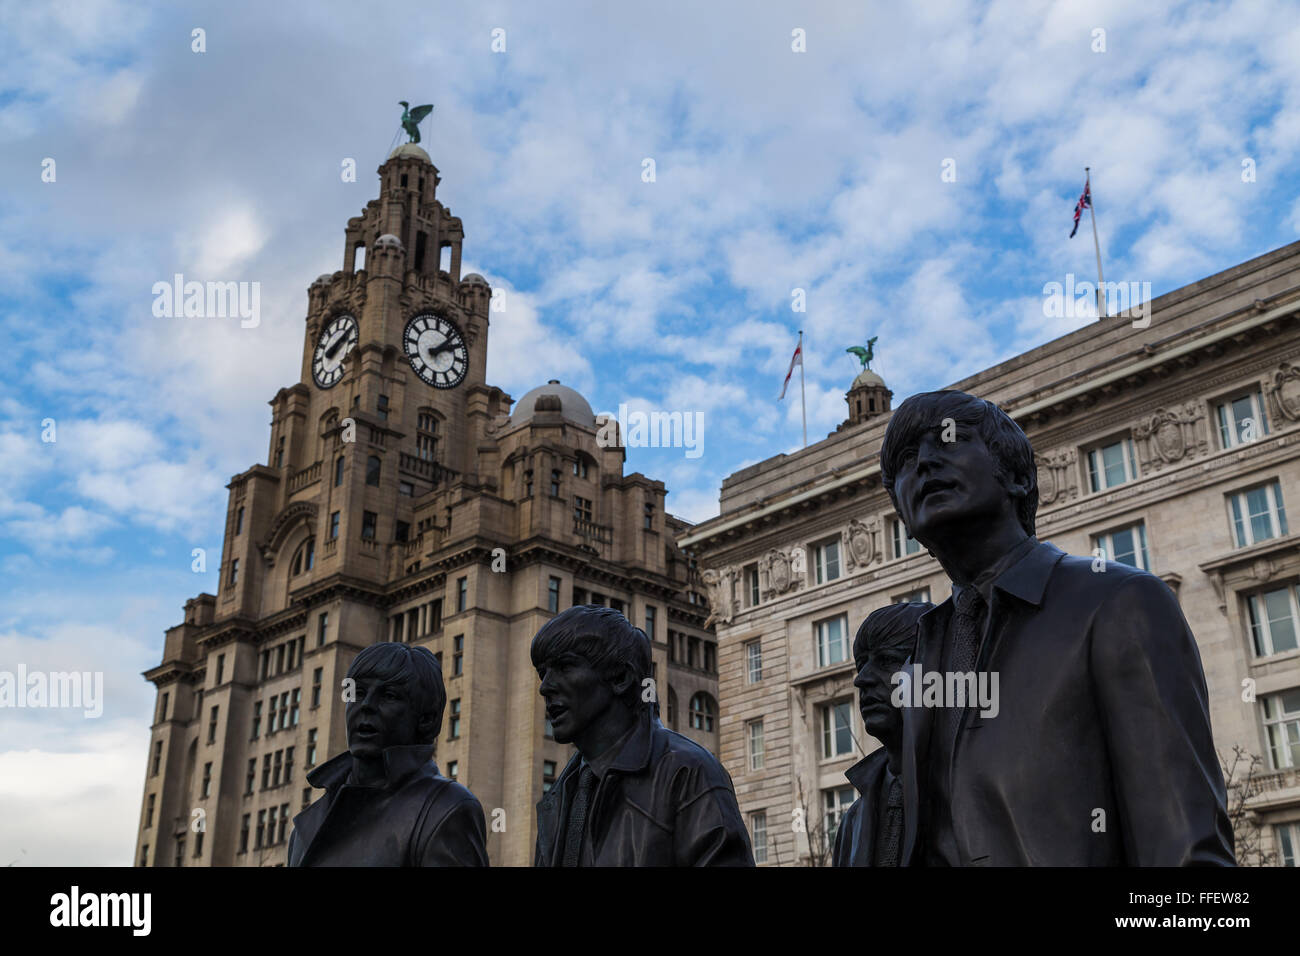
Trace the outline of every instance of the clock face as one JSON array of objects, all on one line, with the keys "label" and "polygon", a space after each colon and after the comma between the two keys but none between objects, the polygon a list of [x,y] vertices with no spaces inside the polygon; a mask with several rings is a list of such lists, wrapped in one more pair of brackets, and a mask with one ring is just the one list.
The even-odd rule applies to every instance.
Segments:
[{"label": "clock face", "polygon": [[344,314],[333,317],[327,324],[322,331],[313,355],[312,368],[313,378],[320,388],[330,388],[340,380],[344,372],[343,361],[357,343],[359,336],[357,322],[352,316]]},{"label": "clock face", "polygon": [[422,313],[411,318],[406,325],[403,341],[404,349],[413,370],[424,382],[437,388],[448,389],[459,385],[468,371],[468,351],[460,331],[450,320],[433,313]]}]

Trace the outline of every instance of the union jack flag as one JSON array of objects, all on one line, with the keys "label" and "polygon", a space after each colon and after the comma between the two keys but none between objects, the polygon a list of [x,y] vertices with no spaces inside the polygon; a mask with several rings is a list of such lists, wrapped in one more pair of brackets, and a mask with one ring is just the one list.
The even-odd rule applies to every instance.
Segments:
[{"label": "union jack flag", "polygon": [[1090,182],[1086,182],[1084,190],[1074,209],[1073,220],[1073,228],[1070,234],[1070,238],[1073,238],[1077,231],[1082,211],[1091,206],[1090,193]]}]

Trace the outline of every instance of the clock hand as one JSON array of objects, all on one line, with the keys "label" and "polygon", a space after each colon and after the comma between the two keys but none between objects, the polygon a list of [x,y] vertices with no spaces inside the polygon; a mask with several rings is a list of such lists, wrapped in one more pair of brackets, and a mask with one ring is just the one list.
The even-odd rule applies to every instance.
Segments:
[{"label": "clock hand", "polygon": [[332,359],[338,350],[349,336],[346,330],[338,335],[332,344],[325,351],[325,357]]},{"label": "clock hand", "polygon": [[436,348],[431,348],[427,349],[427,353],[430,360],[434,359],[440,354],[455,348],[455,344],[444,340],[444,343]]}]

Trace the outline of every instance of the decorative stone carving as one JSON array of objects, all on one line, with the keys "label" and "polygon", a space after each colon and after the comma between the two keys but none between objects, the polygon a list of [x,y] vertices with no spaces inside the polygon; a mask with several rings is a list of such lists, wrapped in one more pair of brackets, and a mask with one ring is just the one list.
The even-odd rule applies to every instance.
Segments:
[{"label": "decorative stone carving", "polygon": [[1203,430],[1197,426],[1205,413],[1197,402],[1188,402],[1183,405],[1168,409],[1159,409],[1133,426],[1132,432],[1142,472],[1158,471],[1165,466],[1206,452],[1208,443]]},{"label": "decorative stone carving", "polygon": [[1035,457],[1038,474],[1039,503],[1046,505],[1071,500],[1079,495],[1076,471],[1077,451],[1073,448],[1065,448],[1049,451]]},{"label": "decorative stone carving", "polygon": [[729,624],[734,616],[731,600],[731,581],[734,572],[730,568],[721,570],[707,569],[702,572],[701,578],[706,588],[711,612],[705,623],[706,628],[715,623]]},{"label": "decorative stone carving", "polygon": [[1272,561],[1265,557],[1259,557],[1252,564],[1250,570],[1251,575],[1258,581],[1262,583],[1267,582],[1275,575],[1276,569]]},{"label": "decorative stone carving", "polygon": [[846,564],[849,569],[864,568],[877,556],[876,535],[880,527],[879,515],[871,515],[865,523],[856,519],[851,519],[847,530],[844,535],[844,550],[846,557]]},{"label": "decorative stone carving", "polygon": [[1265,392],[1268,398],[1271,412],[1275,421],[1300,421],[1300,365],[1283,361],[1265,386]]},{"label": "decorative stone carving", "polygon": [[774,549],[766,553],[762,560],[762,567],[766,574],[766,581],[768,590],[779,595],[789,590],[793,583],[790,559],[789,555],[782,551]]}]

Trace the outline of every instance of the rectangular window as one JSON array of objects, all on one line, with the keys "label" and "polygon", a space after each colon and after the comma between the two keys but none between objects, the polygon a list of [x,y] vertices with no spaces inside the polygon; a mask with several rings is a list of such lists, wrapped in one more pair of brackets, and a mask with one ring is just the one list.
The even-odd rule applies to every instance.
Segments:
[{"label": "rectangular window", "polygon": [[463,672],[464,635],[456,635],[453,639],[453,676],[461,676]]},{"label": "rectangular window", "polygon": [[461,703],[460,699],[455,699],[450,702],[449,707],[449,739],[458,739],[460,736],[461,714]]},{"label": "rectangular window", "polygon": [[306,766],[313,767],[316,765],[318,732],[316,728],[312,728],[308,732],[306,756]]},{"label": "rectangular window", "polygon": [[318,618],[317,646],[319,647],[324,645],[326,641],[328,626],[328,612],[321,612]]},{"label": "rectangular window", "polygon": [[242,533],[242,528],[245,508],[242,506],[237,509],[234,534],[237,536]]},{"label": "rectangular window", "polygon": [[847,640],[847,620],[845,615],[814,623],[816,638],[818,666],[825,667],[844,662],[848,659]]},{"label": "rectangular window", "polygon": [[251,814],[243,814],[241,818],[241,825],[238,852],[242,854],[247,852],[249,840]]},{"label": "rectangular window", "polygon": [[246,779],[246,785],[245,794],[252,794],[254,790],[257,766],[257,757],[249,758]]},{"label": "rectangular window", "polygon": [[281,805],[279,815],[279,823],[277,839],[277,844],[285,841],[287,827],[289,819],[289,804],[286,803]]},{"label": "rectangular window", "polygon": [[752,846],[755,864],[760,864],[768,862],[768,841],[766,811],[758,811],[750,814],[749,820]]},{"label": "rectangular window", "polygon": [[835,842],[839,826],[844,814],[856,799],[857,794],[852,786],[827,789],[823,791],[823,804],[825,816],[825,828],[827,845],[833,847]]},{"label": "rectangular window", "polygon": [[576,520],[591,522],[593,513],[592,501],[580,496],[574,496],[574,515]]},{"label": "rectangular window", "polygon": [[454,781],[458,779],[458,761],[452,759],[447,766],[447,774],[448,778]]},{"label": "rectangular window", "polygon": [[381,474],[381,459],[377,456],[371,456],[367,457],[367,462],[365,484],[368,486],[379,486]]},{"label": "rectangular window", "polygon": [[552,470],[551,472],[550,493],[552,497],[560,497],[560,472],[557,470]]},{"label": "rectangular window", "polygon": [[1137,523],[1105,534],[1094,537],[1094,548],[1100,551],[1103,560],[1114,561],[1144,570],[1150,570],[1144,522]]},{"label": "rectangular window", "polygon": [[557,776],[557,765],[555,761],[545,760],[543,764],[542,791],[544,794],[549,792],[553,786]]},{"label": "rectangular window", "polygon": [[156,794],[149,794],[147,799],[146,816],[144,827],[146,829],[151,828],[155,806]]},{"label": "rectangular window", "polygon": [[219,706],[212,706],[210,710],[210,716],[208,730],[207,743],[212,744],[216,742]]},{"label": "rectangular window", "polygon": [[1279,481],[1273,482],[1227,496],[1237,547],[1246,547],[1262,541],[1289,534],[1287,520]]},{"label": "rectangular window", "polygon": [[161,697],[161,701],[159,721],[167,720],[167,716],[169,701],[169,692],[164,692]]},{"label": "rectangular window", "polygon": [[201,797],[206,798],[210,796],[211,786],[212,762],[206,762],[204,766],[201,787]]},{"label": "rectangular window", "polygon": [[747,722],[748,757],[750,771],[762,770],[764,766],[764,726],[762,718]]},{"label": "rectangular window", "polygon": [[344,457],[341,456],[336,459],[334,485],[337,487],[342,485],[344,472]]},{"label": "rectangular window", "polygon": [[409,497],[413,497],[414,487],[412,483],[405,481],[399,481],[399,495]]},{"label": "rectangular window", "polygon": [[387,421],[390,407],[389,400],[389,396],[380,394],[378,397],[377,409],[380,420]]},{"label": "rectangular window", "polygon": [[361,534],[362,540],[374,540],[376,536],[377,520],[377,514],[369,511],[363,511],[363,520]]},{"label": "rectangular window", "polygon": [[302,810],[306,810],[311,802],[311,787],[306,787],[302,789],[301,808]]},{"label": "rectangular window", "polygon": [[466,610],[467,606],[467,596],[468,590],[467,577],[460,577],[457,581],[457,591],[456,606],[457,612],[462,612]]},{"label": "rectangular window", "polygon": [[261,790],[269,789],[271,777],[271,763],[272,757],[269,753],[264,755],[262,769]]},{"label": "rectangular window", "polygon": [[330,520],[329,535],[330,539],[337,539],[339,532],[339,525],[340,511],[333,511],[330,516]]},{"label": "rectangular window", "polygon": [[654,530],[654,520],[655,508],[653,504],[647,503],[644,505],[643,522],[643,526],[644,530]]},{"label": "rectangular window", "polygon": [[290,726],[298,727],[300,714],[300,688],[294,688],[292,692],[290,711]]},{"label": "rectangular window", "polygon": [[266,810],[264,809],[258,811],[257,823],[254,848],[261,849],[265,842],[265,832]]},{"label": "rectangular window", "polygon": [[219,654],[217,658],[216,667],[215,684],[219,685],[223,682],[224,672],[224,654]]},{"label": "rectangular window", "polygon": [[548,611],[558,614],[560,594],[561,579],[551,576],[548,580]]},{"label": "rectangular window", "polygon": [[822,755],[824,759],[834,759],[849,755],[853,748],[853,739],[851,729],[851,719],[852,707],[850,701],[841,701],[821,707],[822,723]]},{"label": "rectangular window", "polygon": [[312,708],[316,708],[320,706],[322,684],[323,668],[314,668],[311,701]]},{"label": "rectangular window", "polygon": [[1300,632],[1300,607],[1297,602],[1300,597],[1300,585],[1292,584],[1281,588],[1249,594],[1245,598],[1247,617],[1256,656],[1262,657],[1297,649],[1297,636]]},{"label": "rectangular window", "polygon": [[1138,475],[1133,445],[1131,438],[1124,439],[1088,450],[1086,456],[1090,488],[1093,493],[1102,491],[1136,479]]},{"label": "rectangular window", "polygon": [[284,777],[284,782],[287,784],[292,782],[293,778],[294,748],[293,746],[286,748],[285,754]]},{"label": "rectangular window", "polygon": [[409,541],[410,533],[410,523],[400,520],[395,522],[395,541],[404,543]]},{"label": "rectangular window", "polygon": [[281,644],[276,649],[276,667],[275,669],[277,674],[283,673],[286,669],[286,653],[287,645]]},{"label": "rectangular window", "polygon": [[923,587],[899,596],[893,603],[929,603],[931,593],[929,587]]},{"label": "rectangular window", "polygon": [[747,607],[756,607],[760,601],[760,594],[758,565],[756,563],[745,566],[743,570],[743,581],[744,593]]},{"label": "rectangular window", "polygon": [[894,558],[900,558],[917,553],[921,550],[920,544],[913,538],[903,522],[896,518],[891,520],[894,552]]},{"label": "rectangular window", "polygon": [[1292,767],[1300,767],[1300,687],[1263,697],[1265,734],[1268,742],[1270,763],[1273,770],[1280,770]]},{"label": "rectangular window", "polygon": [[1286,867],[1293,867],[1300,866],[1300,821],[1291,823],[1275,825],[1274,829],[1279,865]]},{"label": "rectangular window", "polygon": [[657,608],[652,605],[647,605],[645,612],[645,631],[648,637],[652,642],[656,639],[657,621]]},{"label": "rectangular window", "polygon": [[277,715],[278,699],[276,695],[271,695],[268,699],[268,708],[267,735],[273,735],[277,729]]},{"label": "rectangular window", "polygon": [[1215,404],[1215,415],[1221,447],[1225,450],[1270,434],[1260,390],[1256,389]]},{"label": "rectangular window", "polygon": [[761,640],[754,640],[745,644],[747,682],[752,684],[761,681],[763,677],[763,665]]},{"label": "rectangular window", "polygon": [[238,559],[231,559],[229,566],[228,584],[232,586],[236,584],[238,576],[238,569],[239,563]]},{"label": "rectangular window", "polygon": [[840,541],[836,539],[814,546],[815,579],[817,584],[821,584],[840,578]]},{"label": "rectangular window", "polygon": [[283,751],[277,750],[274,754],[272,780],[273,786],[277,787],[281,786],[283,761]]}]

